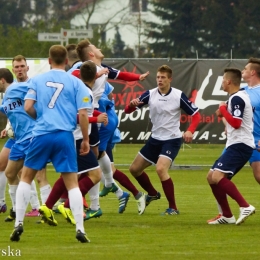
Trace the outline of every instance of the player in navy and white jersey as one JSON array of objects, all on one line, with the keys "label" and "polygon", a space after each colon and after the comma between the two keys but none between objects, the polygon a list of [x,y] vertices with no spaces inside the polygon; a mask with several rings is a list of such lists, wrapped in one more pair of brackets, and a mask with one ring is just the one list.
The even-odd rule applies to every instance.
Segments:
[{"label": "player in navy and white jersey", "polygon": [[[19,241],[20,237],[23,232],[23,222],[26,208],[28,204],[30,196],[30,184],[38,170],[43,168],[50,158],[57,172],[61,172],[64,182],[68,191],[68,195],[72,206],[71,210],[76,222],[76,239],[83,243],[89,242],[84,230],[82,214],[83,210],[82,199],[81,193],[78,186],[77,171],[76,151],[74,143],[73,132],[76,128],[77,122],[76,117],[79,112],[79,123],[81,127],[83,138],[80,149],[80,154],[84,155],[89,152],[88,122],[87,108],[91,108],[90,96],[86,87],[81,81],[65,72],[65,66],[67,62],[67,50],[62,45],[53,45],[49,51],[49,62],[52,68],[50,71],[36,76],[32,79],[28,87],[29,89],[25,98],[25,102],[24,109],[36,122],[32,132],[34,137],[31,141],[25,160],[20,182],[18,186],[16,197],[17,205],[15,228],[10,237],[11,241]],[[51,212],[44,212],[40,210],[45,218],[50,220],[54,217]],[[37,102],[36,106],[33,105]]]},{"label": "player in navy and white jersey", "polygon": [[[255,212],[255,207],[249,204],[240,193],[235,185],[230,179],[244,166],[251,156],[255,147],[253,133],[253,112],[249,96],[244,89],[240,89],[241,75],[241,71],[234,68],[228,68],[224,70],[222,85],[223,90],[229,94],[228,104],[225,102],[221,102],[219,106],[219,110],[216,111],[217,116],[224,117],[227,122],[226,126],[227,132],[227,136],[226,149],[213,165],[212,169],[208,172],[207,179],[214,195],[222,210],[222,215],[218,216],[215,220],[208,221],[208,224],[236,224],[238,225],[244,222],[246,218]],[[232,213],[227,200],[227,195],[228,195],[237,202],[240,208],[240,214],[238,219],[236,220]]]},{"label": "player in navy and white jersey", "polygon": [[[145,145],[137,155],[130,167],[130,171],[139,183],[148,193],[146,200],[146,207],[152,200],[156,200],[160,198],[160,194],[152,185],[148,176],[143,170],[152,164],[156,164],[156,171],[161,181],[163,189],[169,204],[169,206],[163,214],[168,215],[180,214],[176,205],[174,193],[174,186],[168,170],[178,153],[182,143],[182,138],[186,142],[192,142],[193,134],[200,120],[200,115],[197,108],[187,97],[182,91],[171,87],[172,75],[172,70],[168,65],[164,65],[158,68],[156,77],[157,87],[147,91],[138,98],[131,101],[129,105],[125,107],[125,113],[130,113],[143,106],[148,104],[150,111],[150,117],[152,124],[151,136]],[[187,114],[192,116],[192,121],[186,132],[182,136],[180,129],[180,123],[181,109],[183,109]]]},{"label": "player in navy and white jersey", "polygon": [[[248,93],[253,110],[253,119],[254,123],[253,130],[253,135],[256,148],[260,139],[260,59],[256,58],[250,58],[242,71],[242,77],[244,81],[249,85],[243,88]],[[249,160],[249,162],[253,172],[255,180],[260,184],[260,154],[257,149],[253,151],[252,155]],[[214,218],[210,219],[208,222],[214,221],[222,215],[222,209],[218,204],[219,215]]]},{"label": "player in navy and white jersey", "polygon": [[[149,71],[143,74],[138,74],[126,72],[122,72],[113,68],[107,66],[102,63],[104,56],[101,51],[101,50],[87,40],[83,40],[78,43],[77,48],[77,52],[79,57],[83,62],[89,60],[93,61],[97,67],[97,77],[93,89],[92,87],[95,102],[94,103],[95,109],[99,108],[98,102],[104,91],[107,78],[116,79],[120,79],[129,81],[138,80],[143,80],[149,75]],[[95,154],[97,154],[99,163],[105,178],[105,190],[104,196],[110,192],[115,192],[119,200],[119,212],[123,212],[125,208],[128,201],[129,194],[123,191],[118,187],[117,187],[113,178],[113,174],[110,161],[107,155],[105,150],[101,152],[98,148],[98,145],[90,147],[95,151]],[[90,139],[98,136],[92,129],[92,133]],[[72,74],[79,77],[79,71],[75,70]]]}]

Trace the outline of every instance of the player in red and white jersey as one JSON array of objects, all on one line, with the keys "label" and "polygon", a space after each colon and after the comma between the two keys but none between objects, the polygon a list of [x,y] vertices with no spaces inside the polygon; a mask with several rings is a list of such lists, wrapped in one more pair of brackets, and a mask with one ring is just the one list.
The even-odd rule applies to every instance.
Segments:
[{"label": "player in red and white jersey", "polygon": [[[99,107],[98,102],[105,89],[105,85],[107,78],[124,80],[129,81],[143,80],[149,75],[149,71],[143,74],[138,74],[126,72],[122,72],[118,70],[105,65],[102,62],[104,56],[101,51],[87,40],[83,40],[78,43],[77,48],[77,52],[79,57],[83,62],[89,60],[93,61],[97,67],[97,77],[94,85],[92,89],[94,97],[94,105],[96,110]],[[104,196],[110,192],[115,192],[119,200],[119,213],[123,212],[126,206],[129,197],[128,193],[124,192],[118,187],[116,185],[113,179],[113,174],[110,160],[105,151],[98,150],[98,145],[90,148],[96,149],[96,154],[98,154],[98,160],[101,168],[104,175],[105,181],[105,191]],[[72,74],[78,77],[80,77],[79,69],[73,71]],[[143,205],[146,203],[143,201]],[[90,140],[92,138],[90,135]]]}]

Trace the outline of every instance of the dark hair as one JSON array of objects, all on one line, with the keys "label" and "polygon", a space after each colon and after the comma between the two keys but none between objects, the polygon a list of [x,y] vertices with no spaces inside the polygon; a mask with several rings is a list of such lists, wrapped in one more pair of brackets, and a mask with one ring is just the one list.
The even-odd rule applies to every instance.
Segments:
[{"label": "dark hair", "polygon": [[77,45],[75,44],[69,44],[65,46],[66,49],[68,53],[68,59],[71,60],[77,60],[79,59],[76,49]]},{"label": "dark hair", "polygon": [[13,75],[9,69],[4,68],[0,68],[0,79],[3,78],[4,78],[7,83],[11,84],[13,81]]},{"label": "dark hair", "polygon": [[230,68],[232,67],[224,69],[224,73],[226,73],[233,83],[234,85],[239,86],[240,86],[242,75],[241,71],[240,70],[236,68]]},{"label": "dark hair", "polygon": [[160,72],[167,73],[169,78],[173,77],[172,76],[172,69],[167,65],[164,65],[160,66],[157,70],[157,72]]},{"label": "dark hair", "polygon": [[67,51],[65,47],[61,45],[54,45],[50,47],[49,52],[49,56],[50,58],[55,64],[60,65],[64,63],[68,55]]},{"label": "dark hair", "polygon": [[86,50],[91,44],[91,42],[87,39],[80,41],[77,45],[76,49],[78,56],[80,59],[80,60],[84,62],[84,61],[89,60],[89,57],[87,52],[85,52],[85,48]]},{"label": "dark hair", "polygon": [[83,63],[80,68],[80,76],[83,82],[87,82],[85,83],[91,82],[95,79],[97,71],[95,63],[91,61],[87,61]]},{"label": "dark hair", "polygon": [[250,68],[251,70],[255,70],[257,74],[257,75],[260,79],[260,59],[258,58],[251,57],[251,59],[250,57],[247,63],[248,65],[250,62]]}]

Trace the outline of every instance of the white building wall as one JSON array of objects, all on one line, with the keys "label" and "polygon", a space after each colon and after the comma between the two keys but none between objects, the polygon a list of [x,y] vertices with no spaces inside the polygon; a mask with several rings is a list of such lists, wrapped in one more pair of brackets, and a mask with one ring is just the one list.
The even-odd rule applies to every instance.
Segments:
[{"label": "white building wall", "polygon": [[[89,24],[92,25],[99,25],[107,23],[106,30],[106,40],[111,42],[114,40],[116,32],[116,26],[118,26],[119,32],[121,36],[122,41],[124,41],[125,45],[133,49],[137,52],[139,44],[139,41],[141,46],[144,46],[146,41],[147,40],[145,36],[141,35],[145,30],[145,26],[144,21],[150,21],[159,22],[161,21],[150,12],[152,5],[148,3],[148,12],[132,13],[131,10],[131,4],[130,0],[101,0],[96,3],[95,10],[92,16],[91,16]],[[85,28],[87,19],[89,15],[85,9],[81,14],[76,16],[71,22],[71,28]]]}]

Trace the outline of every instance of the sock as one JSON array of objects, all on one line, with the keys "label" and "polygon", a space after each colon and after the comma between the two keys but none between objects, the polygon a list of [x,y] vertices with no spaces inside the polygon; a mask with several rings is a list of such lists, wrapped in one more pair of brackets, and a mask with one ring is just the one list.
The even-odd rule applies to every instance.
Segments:
[{"label": "sock", "polygon": [[132,193],[134,197],[138,195],[139,192],[130,180],[127,175],[126,175],[122,172],[117,169],[116,170],[113,175],[113,178],[117,181],[124,187]]},{"label": "sock", "polygon": [[40,206],[40,202],[39,201],[37,192],[36,187],[35,181],[33,180],[31,184],[31,189],[30,202],[32,209],[36,209],[38,210]]},{"label": "sock", "polygon": [[88,193],[89,193],[89,197],[91,202],[90,207],[91,210],[95,210],[95,211],[99,209],[100,208],[99,201],[99,190],[100,182],[99,182],[91,188]]},{"label": "sock", "polygon": [[16,207],[16,214],[15,227],[17,226],[24,221],[25,212],[29,203],[30,199],[31,189],[31,185],[25,182],[21,181],[20,180],[16,193],[16,202],[17,200]]},{"label": "sock", "polygon": [[[237,202],[240,207],[249,207],[249,205],[238,190],[233,182],[232,182],[226,178],[222,178],[217,185],[219,187],[228,195]],[[223,208],[222,209],[223,211]]]},{"label": "sock", "polygon": [[163,189],[169,204],[169,208],[173,208],[173,209],[177,210],[177,207],[175,202],[174,187],[173,183],[171,178],[167,179],[169,180],[161,181],[162,185],[162,187]]},{"label": "sock", "polygon": [[5,203],[5,194],[7,179],[4,171],[1,171],[0,174],[0,206],[4,205]]},{"label": "sock", "polygon": [[119,200],[121,198],[123,194],[123,190],[116,184],[118,183],[114,183],[118,188],[116,192],[115,193],[116,196]]},{"label": "sock", "polygon": [[19,185],[10,185],[9,183],[9,194],[11,199],[13,211],[16,211],[16,193],[18,186]]},{"label": "sock", "polygon": [[84,229],[83,220],[83,210],[82,195],[79,188],[77,187],[68,191],[68,194],[71,206],[71,210],[74,218],[76,222],[76,231],[79,230],[84,233],[85,233]]},{"label": "sock", "polygon": [[66,188],[62,177],[60,177],[54,184],[50,194],[49,195],[45,203],[48,208],[51,209],[52,209],[54,205],[59,199],[63,193]]},{"label": "sock", "polygon": [[222,211],[222,215],[225,217],[229,218],[233,216],[233,215],[230,208],[227,198],[226,193],[221,189],[220,189],[218,185],[214,184],[210,184],[210,186],[212,190],[212,192],[216,199]]},{"label": "sock", "polygon": [[[120,188],[116,182],[114,182],[114,185],[118,188],[116,192],[115,193],[116,196],[119,200],[120,198],[123,194],[123,190]],[[101,181],[104,185],[105,182],[105,179],[103,173],[101,177]]]},{"label": "sock", "polygon": [[[94,184],[90,178],[86,175],[84,173],[84,177],[79,179],[79,188],[81,192],[82,196],[85,196],[88,192],[94,185]],[[64,207],[69,208],[70,208],[70,204],[69,199],[66,199],[65,204],[64,202]]]},{"label": "sock", "polygon": [[105,179],[105,186],[107,187],[111,187],[114,182],[113,177],[112,169],[111,166],[111,162],[107,154],[104,155],[106,156],[104,156],[98,160],[98,162],[99,164]]},{"label": "sock", "polygon": [[48,197],[51,192],[51,186],[48,184],[40,188],[40,192],[41,202],[42,204],[46,204],[45,203]]},{"label": "sock", "polygon": [[157,191],[156,191],[151,183],[149,178],[147,174],[145,172],[141,172],[143,173],[140,176],[136,177],[135,177],[138,182],[143,189],[147,191],[148,195],[152,196],[156,196],[157,195]]}]

